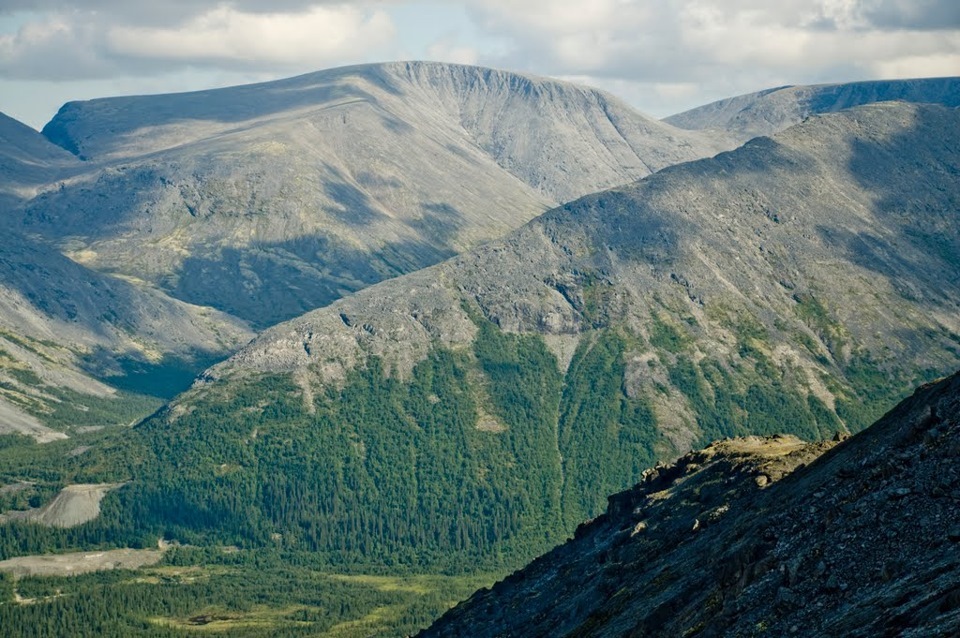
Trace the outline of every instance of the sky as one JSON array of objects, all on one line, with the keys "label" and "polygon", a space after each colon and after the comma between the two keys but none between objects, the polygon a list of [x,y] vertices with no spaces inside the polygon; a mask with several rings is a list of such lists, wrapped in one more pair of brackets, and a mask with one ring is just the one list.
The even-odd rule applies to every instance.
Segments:
[{"label": "sky", "polygon": [[661,117],[721,98],[787,84],[960,75],[960,2],[956,0],[553,0],[466,0],[440,3],[399,0],[163,0],[0,0],[0,111],[40,129],[66,101],[109,96],[187,91],[275,79],[347,64],[414,59],[475,64],[570,80],[606,89],[648,114]]}]

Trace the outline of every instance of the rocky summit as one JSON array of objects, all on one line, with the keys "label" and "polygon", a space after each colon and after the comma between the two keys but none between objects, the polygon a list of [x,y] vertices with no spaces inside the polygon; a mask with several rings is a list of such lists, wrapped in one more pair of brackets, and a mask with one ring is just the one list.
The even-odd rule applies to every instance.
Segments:
[{"label": "rocky summit", "polygon": [[960,632],[960,464],[960,374],[922,388],[866,431],[840,443],[805,444],[791,436],[725,440],[647,472],[637,487],[610,497],[606,513],[579,527],[574,538],[487,590],[479,591],[419,635],[423,638],[454,636],[850,636],[957,636]]}]

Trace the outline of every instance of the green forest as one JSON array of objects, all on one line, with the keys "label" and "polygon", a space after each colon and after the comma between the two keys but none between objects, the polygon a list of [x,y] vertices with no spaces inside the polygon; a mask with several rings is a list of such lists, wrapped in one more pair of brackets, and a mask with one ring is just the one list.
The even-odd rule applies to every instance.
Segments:
[{"label": "green forest", "polygon": [[0,635],[36,638],[67,636],[106,638],[160,638],[212,633],[230,638],[240,638],[269,635],[279,638],[304,636],[346,638],[375,635],[400,637],[413,633],[478,588],[491,584],[495,577],[483,574],[466,576],[335,573],[316,565],[308,556],[286,557],[268,550],[226,552],[183,548],[171,550],[162,564],[133,571],[120,570],[66,577],[11,577],[0,572]]}]

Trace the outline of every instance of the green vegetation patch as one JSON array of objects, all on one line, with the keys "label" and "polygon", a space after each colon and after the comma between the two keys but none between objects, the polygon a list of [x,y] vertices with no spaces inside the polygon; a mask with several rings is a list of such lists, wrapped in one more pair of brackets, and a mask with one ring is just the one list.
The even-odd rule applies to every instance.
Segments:
[{"label": "green vegetation patch", "polygon": [[[205,635],[232,637],[280,636],[321,636],[339,638],[366,636],[402,636],[412,634],[478,588],[490,585],[498,575],[478,574],[459,576],[420,574],[389,576],[370,574],[334,574],[311,565],[309,555],[281,557],[271,552],[233,552],[181,549],[172,551],[167,565],[133,571],[116,571],[70,577],[27,577],[15,581],[0,573],[0,627],[15,628],[17,636],[44,638],[56,636],[155,637]],[[198,558],[209,564],[201,566],[192,563]],[[12,602],[15,591],[22,602]]]},{"label": "green vegetation patch", "polygon": [[612,330],[584,335],[572,360],[566,376],[560,409],[559,442],[564,468],[563,510],[566,526],[572,528],[582,521],[603,511],[607,496],[635,483],[644,469],[655,463],[654,448],[660,437],[652,408],[645,399],[628,397],[623,387],[625,338]]},{"label": "green vegetation patch", "polygon": [[676,354],[682,351],[689,343],[689,338],[681,333],[679,329],[663,319],[659,314],[653,312],[649,328],[650,332],[649,339],[651,345],[655,348]]},{"label": "green vegetation patch", "polygon": [[807,440],[818,440],[829,436],[836,432],[839,426],[837,419],[826,414],[821,403],[809,401],[807,389],[783,374],[770,375],[763,363],[752,372],[741,366],[736,376],[718,360],[705,358],[695,365],[688,357],[679,356],[669,371],[670,381],[689,401],[702,433],[698,446],[718,439],[752,434],[767,435],[791,433]]}]

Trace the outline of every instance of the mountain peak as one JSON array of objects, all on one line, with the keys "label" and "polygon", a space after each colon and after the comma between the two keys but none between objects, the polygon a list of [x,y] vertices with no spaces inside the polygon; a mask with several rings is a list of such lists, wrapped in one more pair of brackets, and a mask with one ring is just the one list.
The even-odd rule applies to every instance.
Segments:
[{"label": "mountain peak", "polygon": [[714,154],[719,148],[703,133],[683,131],[640,115],[613,97],[575,85],[477,67],[405,62],[339,68],[266,83],[189,93],[104,99],[67,104],[44,129],[44,134],[86,160],[87,173],[29,203],[23,218],[33,231],[69,238],[92,266],[153,281],[186,302],[217,307],[263,327],[320,306],[377,281],[428,266],[512,230],[559,202],[640,178],[669,165]]}]

